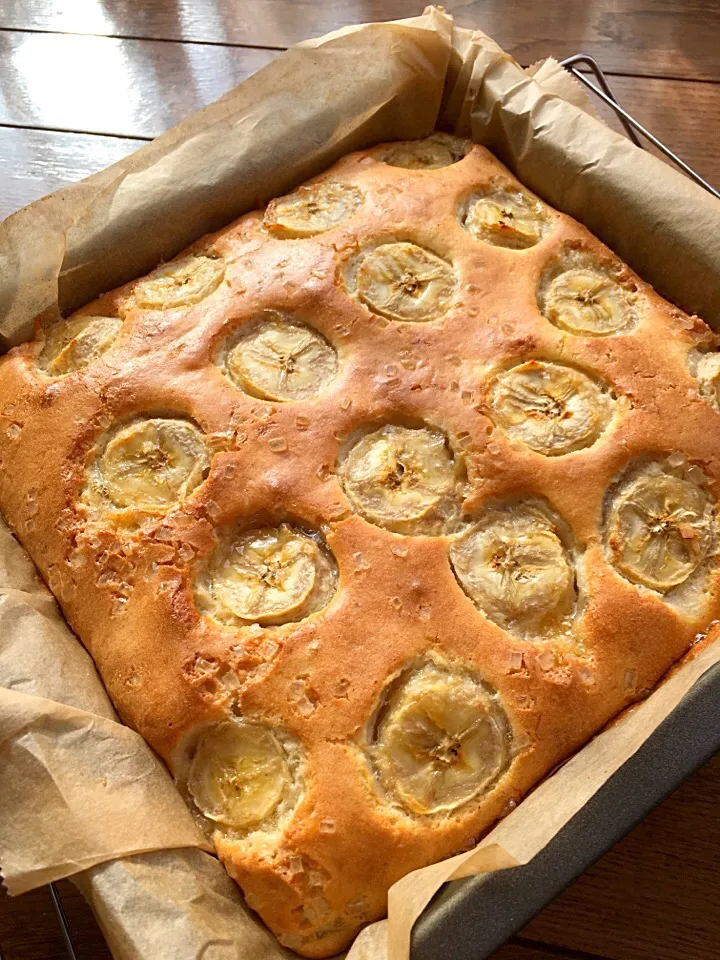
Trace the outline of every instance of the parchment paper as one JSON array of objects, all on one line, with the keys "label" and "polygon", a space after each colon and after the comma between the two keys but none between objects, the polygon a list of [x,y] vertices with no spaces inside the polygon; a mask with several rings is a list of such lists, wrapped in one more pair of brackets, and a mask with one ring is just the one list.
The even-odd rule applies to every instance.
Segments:
[{"label": "parchment paper", "polygon": [[112,858],[150,850],[196,846],[209,848],[162,765],[138,735],[118,722],[90,658],[64,622],[55,601],[38,578],[33,565],[4,522],[0,521],[0,769],[2,773],[2,814],[0,818],[0,846],[3,877],[10,894],[18,894]]},{"label": "parchment paper", "polygon": [[423,16],[393,23],[352,27],[294,46],[215,103],[191,116],[151,143],[102,172],[43,199],[7,219],[0,228],[0,335],[11,345],[30,337],[33,317],[44,311],[66,311],[154,267],[160,259],[168,259],[207,231],[214,230],[322,170],[346,152],[386,139],[422,137],[432,131],[439,110],[451,48],[452,19],[432,8]]},{"label": "parchment paper", "polygon": [[[387,954],[376,950],[373,960],[405,960],[409,957],[410,937],[413,924],[442,883],[527,863],[547,845],[550,841],[621,766],[636,752],[707,670],[720,661],[720,641],[716,629],[713,640],[661,684],[650,697],[596,737],[555,773],[543,782],[491,831],[476,849],[407,875],[390,889]],[[351,949],[350,958],[357,960]]]},{"label": "parchment paper", "polygon": [[478,48],[466,89],[460,120],[464,131],[496,153],[529,186],[551,204],[581,221],[669,300],[691,313],[696,313],[715,329],[720,329],[720,243],[720,202],[661,160],[641,150],[586,111],[555,95],[552,83],[540,85],[521,70],[515,62],[481,32],[474,33],[474,44]]},{"label": "parchment paper", "polygon": [[[412,20],[354,27],[296,46],[223,98],[127,159],[14,215],[0,227],[0,333],[9,345],[29,337],[35,314],[63,312],[144,271],[198,237],[321,170],[346,151],[384,140],[425,136],[439,122],[490,146],[542,197],[583,221],[671,300],[713,322],[720,322],[720,203],[654,158],[638,150],[586,112],[587,102],[575,83],[553,62],[537,67],[533,80],[484,33],[452,29],[451,19],[435,8]],[[200,849],[140,850],[204,845],[163,769],[140,739],[117,723],[90,660],[64,624],[18,545],[0,530],[0,686],[0,752],[5,763],[20,761],[21,777],[0,817],[0,848],[12,888],[21,890],[112,857],[75,878],[95,908],[115,956],[121,960],[201,960],[274,960],[290,956],[243,905],[241,895],[216,860]],[[521,804],[474,851],[409,875],[390,891],[390,919],[366,928],[348,953],[351,960],[406,960],[412,923],[444,880],[528,861],[640,745],[705,670],[720,657],[720,641],[680,668],[652,697],[595,740]],[[68,835],[54,844],[32,839],[49,824]],[[144,823],[125,830],[117,821],[139,814]]]}]

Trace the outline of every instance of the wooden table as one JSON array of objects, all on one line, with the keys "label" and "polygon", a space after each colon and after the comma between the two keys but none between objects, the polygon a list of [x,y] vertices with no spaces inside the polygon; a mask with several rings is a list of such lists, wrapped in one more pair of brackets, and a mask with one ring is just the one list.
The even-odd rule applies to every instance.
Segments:
[{"label": "wooden table", "polygon": [[[221,94],[275,57],[286,45],[349,23],[406,16],[420,12],[421,0],[67,0],[2,0],[0,11],[0,217],[62,185],[109,165]],[[720,755],[686,783],[631,834],[495,955],[498,960],[545,960],[552,958],[629,960],[720,960],[720,812]],[[720,0],[465,0],[449,5],[461,25],[482,27],[525,65],[551,54],[561,58],[583,51],[596,57],[607,71],[617,94],[634,114],[714,185],[720,186]],[[67,957],[47,889],[12,900],[0,894],[0,953],[4,960],[60,960]],[[109,953],[86,905],[68,882],[59,885],[80,960],[108,960]]]}]

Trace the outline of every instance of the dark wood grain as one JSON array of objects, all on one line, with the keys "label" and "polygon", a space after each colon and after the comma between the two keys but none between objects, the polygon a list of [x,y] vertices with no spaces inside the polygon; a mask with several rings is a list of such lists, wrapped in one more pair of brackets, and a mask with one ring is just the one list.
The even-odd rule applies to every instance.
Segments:
[{"label": "dark wood grain", "polygon": [[48,193],[109,166],[140,147],[146,141],[96,136],[89,136],[33,130],[6,128],[0,127],[0,220],[18,209]]},{"label": "dark wood grain", "polygon": [[[720,849],[720,755],[681,786],[653,813],[524,929],[519,937],[496,953],[492,960],[541,960],[550,956],[581,960],[593,957],[615,960],[720,960],[720,941],[717,930],[720,883],[716,870]],[[0,893],[0,952],[5,960],[65,960],[59,930],[46,889],[11,899]],[[92,916],[78,892],[67,882],[58,884],[81,960],[109,960]]]},{"label": "dark wood grain", "polygon": [[56,886],[66,917],[72,940],[78,954],[78,960],[112,960],[110,951],[98,926],[91,909],[81,894],[68,880],[59,882]]},{"label": "dark wood grain", "polygon": [[[68,960],[60,924],[47,887],[44,887],[12,899],[0,888],[0,956],[5,960]],[[79,960],[113,960],[90,909],[82,897],[69,881],[61,881],[56,887],[64,909],[73,943]]]},{"label": "dark wood grain", "polygon": [[269,62],[276,55],[275,51],[196,44],[167,43],[88,36],[0,31],[0,124],[131,137],[153,137],[206,104],[214,100]]},{"label": "dark wood grain", "polygon": [[672,794],[656,811],[652,814],[523,930],[523,936],[552,945],[620,960],[720,960],[718,921],[720,917],[720,877],[717,870],[720,853],[720,754]]},{"label": "dark wood grain", "polygon": [[[144,140],[94,135],[80,135],[44,130],[0,127],[0,219],[44,195],[110,165],[142,145]],[[654,80],[642,78],[614,78],[614,89],[626,107],[713,184],[720,185],[720,151],[716,150],[715,140],[704,132],[720,127],[720,87],[712,84]],[[615,130],[623,131],[613,112],[601,105],[599,111]]]},{"label": "dark wood grain", "polygon": [[[107,39],[102,37],[56,34],[0,33],[0,123],[30,128],[131,137],[153,137],[221,95],[276,56],[276,51],[207,45]],[[712,183],[720,184],[720,155],[705,131],[717,129],[720,122],[720,84],[639,77],[612,77],[613,87],[626,108]],[[50,144],[59,143],[60,180],[52,172],[52,149],[41,150],[36,166],[31,152],[38,140],[34,133],[27,149],[19,148],[16,137],[7,145],[0,143],[0,163],[20,149],[10,184],[9,194],[14,197],[15,177],[37,179],[49,174],[47,188],[29,197],[33,198],[68,180],[64,172],[72,170],[61,144],[51,138]],[[618,130],[622,129],[610,109],[599,104],[600,113]],[[69,177],[70,181],[90,172],[81,160],[77,177]],[[36,69],[39,62],[58,69]],[[3,196],[3,213],[11,210]],[[88,85],[88,71],[93,74],[93,83]],[[23,194],[18,205],[28,200]]]},{"label": "dark wood grain", "polygon": [[[554,960],[573,960],[572,955],[564,950],[543,945],[531,945],[513,940],[506,944],[492,955],[491,960]],[[445,958],[438,958],[438,960],[445,960]]]},{"label": "dark wood grain", "polygon": [[[492,36],[525,65],[550,54],[563,57],[582,51],[596,56],[609,70],[660,76],[675,76],[696,79],[720,79],[720,59],[717,55],[720,0],[614,0],[610,2],[587,2],[583,0],[530,0],[514,3],[491,0],[457,0],[446,5],[460,25],[480,28]],[[45,0],[3,0],[0,16],[0,27],[139,37],[280,47],[357,22],[414,16],[422,10],[422,0],[245,0],[231,3],[226,0],[104,0],[49,3]]]},{"label": "dark wood grain", "polygon": [[61,934],[49,893],[47,888],[31,892],[19,898],[9,898],[0,885],[0,956],[5,960],[68,960],[64,949]]},{"label": "dark wood grain", "polygon": [[[0,125],[0,150],[0,217],[52,190],[110,165],[152,137],[219,96],[267,62],[285,45],[352,23],[416,15],[423,0],[241,0],[2,0],[0,7]],[[493,960],[589,960],[720,960],[717,920],[720,915],[720,758],[714,759],[527,927],[522,935],[496,953]],[[482,27],[525,65],[550,54],[561,58],[582,51],[595,56],[612,77],[613,87],[625,106],[709,180],[720,186],[720,56],[720,0],[550,0],[516,3],[493,0],[461,0],[447,5],[460,25]],[[11,900],[0,889],[0,955],[3,960],[67,960],[60,929],[46,888]],[[88,906],[68,882],[59,885],[80,960],[111,960]],[[613,114],[601,106],[600,113],[619,129]]]},{"label": "dark wood grain", "polygon": [[[720,186],[720,156],[716,131],[720,128],[720,84],[689,82],[633,77],[611,77],[613,91],[621,104],[650,131],[662,140],[682,159],[693,167],[709,182],[716,187]],[[593,97],[593,102],[601,116],[614,129],[623,132],[621,124],[611,109]]]},{"label": "dark wood grain", "polygon": [[[5,960],[67,960],[60,926],[47,888],[42,888],[17,898],[9,898],[0,888],[0,956]],[[113,960],[88,905],[73,885],[66,880],[56,885],[65,913],[78,960]],[[570,960],[571,956],[565,951],[542,944],[535,946],[513,942],[507,944],[494,954],[493,960]],[[156,960],[167,960],[163,956]]]}]

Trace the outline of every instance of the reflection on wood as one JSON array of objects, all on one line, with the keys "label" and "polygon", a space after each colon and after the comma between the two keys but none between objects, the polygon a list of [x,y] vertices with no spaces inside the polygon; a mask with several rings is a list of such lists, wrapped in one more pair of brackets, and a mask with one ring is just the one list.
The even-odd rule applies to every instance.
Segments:
[{"label": "reflection on wood", "polygon": [[0,123],[59,130],[100,133],[126,137],[154,137],[203,106],[215,100],[274,58],[275,51],[194,44],[183,44],[59,34],[0,32]]},{"label": "reflection on wood", "polygon": [[145,141],[126,139],[76,135],[43,131],[5,128],[0,131],[0,219],[40,197],[107,167],[142,146]]},{"label": "reflection on wood", "polygon": [[[0,130],[0,218],[45,194],[118,161],[150,138],[219,96],[272,59],[280,47],[355,22],[417,15],[421,0],[64,0],[2,0],[0,7],[0,124],[10,124]],[[716,865],[720,856],[720,756],[698,773],[526,928],[522,936],[498,951],[493,960],[542,960],[547,957],[622,960],[720,960],[716,923],[720,890]],[[584,51],[596,57],[605,69],[628,75],[611,78],[617,95],[631,112],[712,183],[720,185],[717,131],[720,126],[720,86],[699,80],[720,81],[720,0],[604,0],[503,3],[493,0],[457,0],[449,6],[460,25],[483,28],[525,65],[552,54],[560,58]],[[0,890],[0,953],[4,960],[67,960],[59,928],[46,888],[11,900]],[[66,880],[59,885],[80,960],[111,960],[91,912],[75,889]],[[598,108],[615,129],[621,128],[609,110]]]},{"label": "reflection on wood", "polygon": [[[497,0],[457,0],[448,6],[459,25],[480,28],[492,36],[525,65],[551,54],[561,58],[580,52],[592,53],[608,70],[697,79],[720,79],[720,58],[716,55],[720,21],[720,0],[689,3],[684,0],[549,0],[530,2],[504,3]],[[211,0],[74,0],[67,2],[42,0],[3,0],[0,16],[0,27],[28,28],[70,32],[281,47],[352,23],[416,16],[424,5],[416,0]]]},{"label": "reflection on wood", "polygon": [[[0,217],[51,191],[106,167],[141,145],[140,141],[101,136],[76,136],[48,131],[5,128],[0,137],[0,175],[5,188],[0,193]],[[713,138],[697,133],[720,128],[720,86],[707,83],[692,83],[633,77],[614,77],[613,89],[626,108],[713,184],[720,185],[720,158]],[[181,96],[185,68],[175,56],[165,56],[156,62],[143,81],[131,71],[115,81],[120,91],[136,84],[137,113],[120,97],[108,96],[100,108],[80,97],[70,108],[53,99],[51,77],[42,82],[48,94],[40,93],[39,100],[24,113],[25,94],[18,94],[10,111],[18,123],[30,124],[33,114],[42,113],[45,126],[62,129],[67,110],[72,109],[75,129],[93,133],[108,129],[119,132],[128,124],[134,136],[149,136],[148,131],[160,132],[184,117],[188,101]],[[194,60],[195,101],[192,110],[204,105],[221,93],[222,72],[210,64],[209,75],[203,72],[208,63],[201,58]],[[600,103],[599,112],[615,130],[623,131],[613,112]],[[178,51],[191,48],[180,45],[155,43],[148,46]],[[126,62],[125,49],[134,41],[114,41],[120,48],[120,63]],[[49,38],[61,47],[69,38],[57,36]],[[99,38],[85,37],[89,45],[107,42]],[[0,90],[6,83],[8,92],[13,89],[0,72]],[[207,52],[218,48],[195,45],[192,49]],[[6,96],[0,114],[14,100]],[[264,56],[274,55],[267,51],[252,51]],[[161,90],[170,91],[166,100]]]}]

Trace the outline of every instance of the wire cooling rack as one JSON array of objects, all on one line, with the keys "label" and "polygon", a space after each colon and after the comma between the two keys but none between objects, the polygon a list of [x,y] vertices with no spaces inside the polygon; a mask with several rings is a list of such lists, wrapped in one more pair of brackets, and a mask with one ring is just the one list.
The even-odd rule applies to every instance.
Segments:
[{"label": "wire cooling rack", "polygon": [[[720,192],[711,185],[661,141],[656,137],[623,108],[613,93],[607,78],[599,64],[590,55],[578,54],[560,62],[581,83],[589,89],[612,109],[616,113],[630,140],[638,147],[644,148],[644,144],[638,135],[648,141],[689,177],[720,200]],[[586,73],[577,68],[582,66],[588,69],[592,74],[596,82],[592,81]]]},{"label": "wire cooling rack", "polygon": [[61,899],[58,894],[55,884],[50,883],[49,888],[50,894],[57,917],[68,956],[72,960],[78,960],[78,955],[75,949],[71,931],[66,916]]},{"label": "wire cooling rack", "polygon": [[[654,146],[686,175],[714,196],[720,199],[720,192],[710,184],[623,108],[615,96],[604,72],[595,59],[585,54],[578,54],[561,61],[562,65],[582,84],[590,90],[614,111],[631,141],[640,148],[644,148],[643,138]],[[79,960],[72,935],[62,903],[54,884],[50,884],[49,889],[68,956],[72,960]],[[592,74],[593,80],[589,77],[587,71]]]}]

